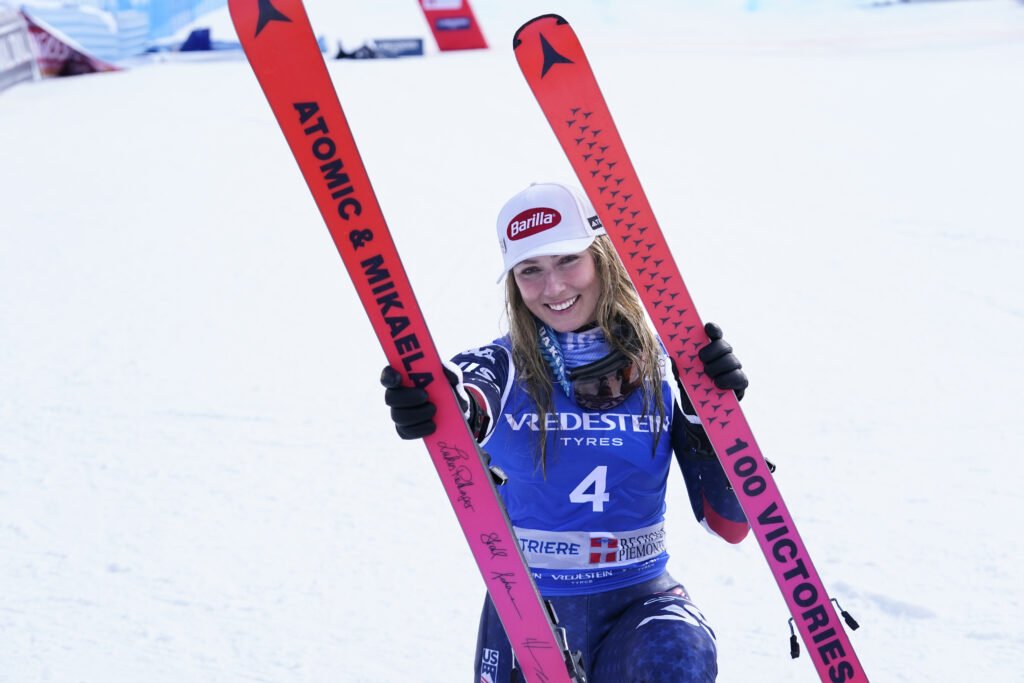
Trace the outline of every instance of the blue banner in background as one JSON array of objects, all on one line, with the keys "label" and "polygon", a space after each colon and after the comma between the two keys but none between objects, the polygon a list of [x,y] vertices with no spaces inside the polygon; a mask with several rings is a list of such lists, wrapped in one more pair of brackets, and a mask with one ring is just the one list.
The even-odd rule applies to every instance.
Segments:
[{"label": "blue banner in background", "polygon": [[107,4],[114,5],[119,7],[130,5],[136,8],[143,8],[149,17],[149,40],[154,40],[170,36],[194,21],[201,16],[226,5],[226,0],[106,0]]},{"label": "blue banner in background", "polygon": [[141,54],[155,42],[173,35],[202,16],[226,5],[226,0],[71,0],[59,4],[25,2],[21,7],[26,14],[44,22],[76,42],[87,52],[103,60],[117,61]]}]

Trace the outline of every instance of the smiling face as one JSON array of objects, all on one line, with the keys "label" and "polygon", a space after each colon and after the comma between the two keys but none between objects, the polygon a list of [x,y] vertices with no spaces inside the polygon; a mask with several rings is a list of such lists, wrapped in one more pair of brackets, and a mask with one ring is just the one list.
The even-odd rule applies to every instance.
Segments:
[{"label": "smiling face", "polygon": [[588,250],[575,254],[533,257],[516,264],[511,271],[526,307],[535,316],[557,332],[566,332],[578,329],[594,321],[601,288],[592,253]]}]

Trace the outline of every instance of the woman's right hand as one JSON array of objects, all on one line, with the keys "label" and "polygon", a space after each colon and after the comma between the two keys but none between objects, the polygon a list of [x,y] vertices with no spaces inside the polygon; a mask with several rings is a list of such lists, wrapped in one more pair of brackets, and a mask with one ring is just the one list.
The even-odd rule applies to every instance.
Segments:
[{"label": "woman's right hand", "polygon": [[385,388],[385,402],[391,409],[391,417],[401,438],[409,440],[419,439],[434,433],[436,426],[433,418],[437,410],[425,390],[401,385],[403,379],[400,373],[389,365],[381,371],[380,382]]},{"label": "woman's right hand", "polygon": [[[402,386],[402,375],[391,366],[386,366],[381,373],[380,381],[385,388],[385,402],[391,409],[391,417],[401,438],[409,440],[419,439],[434,433],[437,425],[433,419],[437,409],[424,389]],[[480,439],[485,432],[488,424],[486,414],[472,398],[463,382],[461,368],[449,361],[444,363],[444,375],[451,386],[463,415],[476,439]]]}]

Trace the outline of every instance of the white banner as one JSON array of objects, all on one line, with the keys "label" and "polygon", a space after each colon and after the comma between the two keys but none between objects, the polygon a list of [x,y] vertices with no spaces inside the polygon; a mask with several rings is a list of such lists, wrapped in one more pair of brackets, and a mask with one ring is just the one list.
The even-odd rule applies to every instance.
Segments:
[{"label": "white banner", "polygon": [[663,523],[631,531],[604,532],[600,531],[553,531],[513,528],[529,567],[541,569],[572,569],[621,566],[645,561],[656,557],[665,551],[665,535]]}]

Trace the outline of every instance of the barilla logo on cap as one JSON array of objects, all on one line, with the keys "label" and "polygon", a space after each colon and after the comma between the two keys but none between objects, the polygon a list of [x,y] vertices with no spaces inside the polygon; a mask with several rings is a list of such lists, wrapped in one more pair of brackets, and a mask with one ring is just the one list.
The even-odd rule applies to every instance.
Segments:
[{"label": "barilla logo on cap", "polygon": [[539,207],[524,211],[516,215],[509,223],[507,229],[507,234],[510,240],[519,240],[557,226],[561,220],[561,214],[555,209]]}]

